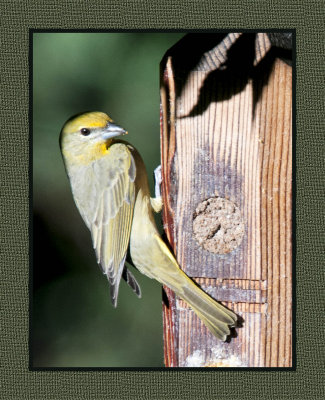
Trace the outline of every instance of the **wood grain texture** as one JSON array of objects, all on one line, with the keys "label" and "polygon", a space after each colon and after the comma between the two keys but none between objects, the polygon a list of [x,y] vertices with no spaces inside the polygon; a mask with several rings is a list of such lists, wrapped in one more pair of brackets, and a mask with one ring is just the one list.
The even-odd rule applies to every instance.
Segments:
[{"label": "wood grain texture", "polygon": [[[168,306],[164,305],[165,366],[198,366],[289,367],[292,362],[292,337],[291,304],[292,300],[291,221],[292,139],[292,68],[281,60],[265,34],[236,34],[188,35],[168,52],[161,63],[161,137],[164,210],[163,214],[165,233],[182,269],[213,297],[235,311],[243,320],[230,342],[221,343],[209,333],[193,312],[167,288]],[[212,196],[220,196],[231,200],[240,208],[245,225],[245,235],[239,247],[228,254],[218,255],[203,249],[194,238],[192,224],[194,211],[200,202]]]}]

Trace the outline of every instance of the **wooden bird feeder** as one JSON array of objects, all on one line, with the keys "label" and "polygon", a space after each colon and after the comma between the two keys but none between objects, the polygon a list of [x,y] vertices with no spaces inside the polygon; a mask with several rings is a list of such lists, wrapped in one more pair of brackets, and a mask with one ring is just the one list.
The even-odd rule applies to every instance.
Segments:
[{"label": "wooden bird feeder", "polygon": [[292,68],[283,58],[277,48],[272,47],[266,33],[223,33],[219,34],[188,34],[167,52],[161,63],[161,126],[163,218],[166,235],[181,268],[208,293],[238,315],[241,325],[234,329],[228,341],[222,343],[210,333],[192,310],[169,289],[165,287],[166,296],[163,307],[165,366],[171,367],[292,367],[292,193]]}]

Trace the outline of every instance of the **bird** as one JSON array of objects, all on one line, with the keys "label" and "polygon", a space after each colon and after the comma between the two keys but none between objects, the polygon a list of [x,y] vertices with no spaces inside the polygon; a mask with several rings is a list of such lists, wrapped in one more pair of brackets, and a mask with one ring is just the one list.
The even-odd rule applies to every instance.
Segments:
[{"label": "bird", "polygon": [[141,273],[160,282],[171,289],[188,304],[215,337],[224,341],[230,333],[230,328],[236,326],[237,315],[219,303],[202,290],[180,267],[171,251],[160,235],[154,219],[154,213],[162,210],[161,196],[151,198],[145,165],[138,151],[129,143],[118,137],[129,133],[113,121],[105,112],[91,111],[78,114],[70,118],[64,125],[60,134],[60,147],[65,167],[70,183],[74,200],[84,222],[90,231],[93,245],[98,261],[110,284],[110,295],[112,303],[116,308],[120,282],[123,277],[136,294],[141,298],[141,289],[130,269],[125,264],[128,247],[134,265]]}]

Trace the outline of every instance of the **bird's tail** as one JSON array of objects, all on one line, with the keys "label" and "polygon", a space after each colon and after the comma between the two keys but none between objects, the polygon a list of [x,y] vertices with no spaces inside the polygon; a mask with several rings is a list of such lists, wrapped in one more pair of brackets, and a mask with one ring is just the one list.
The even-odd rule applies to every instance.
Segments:
[{"label": "bird's tail", "polygon": [[196,285],[193,281],[184,274],[186,278],[186,283],[182,287],[181,293],[177,293],[184,301],[188,303],[193,310],[213,334],[218,338],[224,341],[230,333],[229,327],[234,327],[236,324],[237,318],[235,314],[217,302]]}]

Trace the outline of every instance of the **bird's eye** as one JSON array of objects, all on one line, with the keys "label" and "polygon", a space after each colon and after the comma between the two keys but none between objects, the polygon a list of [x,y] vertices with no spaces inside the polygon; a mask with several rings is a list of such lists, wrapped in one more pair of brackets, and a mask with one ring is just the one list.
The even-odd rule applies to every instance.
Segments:
[{"label": "bird's eye", "polygon": [[86,128],[82,128],[81,130],[81,134],[85,136],[89,135],[90,134],[90,130]]}]

